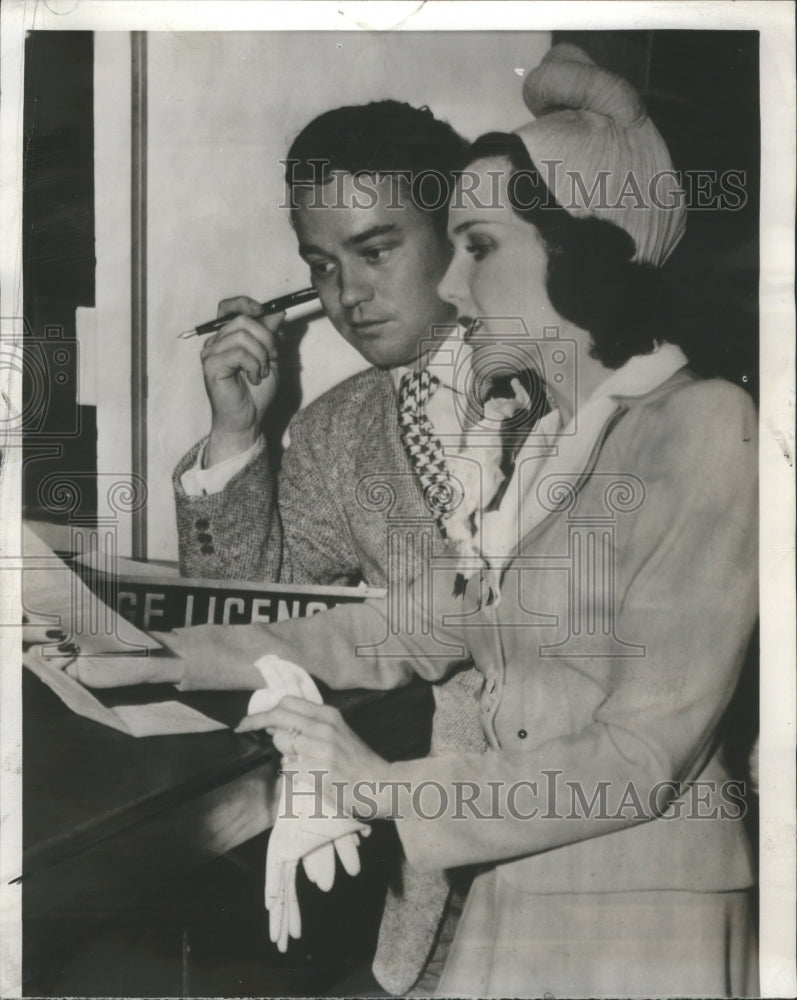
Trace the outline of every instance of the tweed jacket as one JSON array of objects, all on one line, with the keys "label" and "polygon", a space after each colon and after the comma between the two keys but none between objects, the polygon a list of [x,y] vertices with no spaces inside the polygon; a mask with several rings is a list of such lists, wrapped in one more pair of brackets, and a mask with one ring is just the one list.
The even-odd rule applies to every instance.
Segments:
[{"label": "tweed jacket", "polygon": [[[295,416],[290,426],[291,444],[285,453],[277,482],[271,474],[266,450],[230,480],[222,493],[189,497],[181,486],[181,475],[195,464],[202,440],[178,464],[174,476],[181,574],[191,578],[262,580],[290,583],[387,585],[389,561],[394,581],[412,573],[416,557],[389,555],[389,537],[405,529],[422,530],[437,548],[445,544],[424,506],[421,489],[399,438],[396,393],[388,373],[371,368],[340,383]],[[389,890],[374,970],[384,986],[397,994],[409,989],[422,971],[442,915],[450,887],[440,873],[418,873],[403,865],[401,890]],[[478,715],[479,674],[466,668],[435,688],[435,711],[432,724],[431,753],[486,749]],[[218,661],[227,665],[231,657],[222,653]]]},{"label": "tweed jacket", "polygon": [[[757,616],[757,481],[756,416],[748,396],[722,380],[701,381],[684,368],[646,396],[620,399],[585,468],[567,482],[539,483],[550,499],[550,513],[528,534],[503,575],[500,604],[480,607],[470,584],[463,599],[452,599],[450,573],[444,566],[432,581],[433,628],[404,634],[405,657],[346,657],[353,635],[384,634],[385,602],[335,609],[303,634],[293,626],[282,632],[275,652],[295,659],[324,680],[332,679],[331,663],[344,663],[335,683],[351,687],[370,670],[373,687],[400,684],[413,672],[435,681],[450,667],[440,655],[429,655],[431,639],[461,646],[452,657],[470,654],[483,678],[479,712],[490,746],[486,753],[454,753],[390,766],[396,782],[436,782],[448,807],[433,821],[406,807],[396,824],[407,858],[415,867],[432,870],[476,863],[491,869],[475,879],[458,932],[455,956],[468,955],[462,941],[481,942],[497,931],[477,923],[479,892],[489,893],[492,910],[513,907],[512,922],[523,926],[522,898],[539,899],[539,895],[668,890],[715,893],[747,888],[753,879],[750,848],[739,817],[741,809],[723,762],[722,724]],[[487,815],[495,810],[490,782],[503,791],[499,822],[464,821],[453,809],[465,786],[476,788],[472,807]],[[474,969],[446,969],[446,983],[465,982]],[[505,796],[514,785],[522,791],[513,811]],[[188,686],[205,686],[199,664]],[[312,633],[324,634],[323,656]],[[240,632],[242,655],[250,637]]]},{"label": "tweed jacket", "polygon": [[273,581],[286,583],[386,585],[386,529],[390,521],[413,520],[428,521],[419,484],[399,439],[396,396],[389,373],[372,368],[346,379],[295,415],[290,425],[291,444],[285,451],[277,482],[270,472],[266,450],[230,480],[221,493],[189,498],[179,480],[194,463],[204,440],[195,445],[179,463],[174,474],[181,574],[187,577]]}]

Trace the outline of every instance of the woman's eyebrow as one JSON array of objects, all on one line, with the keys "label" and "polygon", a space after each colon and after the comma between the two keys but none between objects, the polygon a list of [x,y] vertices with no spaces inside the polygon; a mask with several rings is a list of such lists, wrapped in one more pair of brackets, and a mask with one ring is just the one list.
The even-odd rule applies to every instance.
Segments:
[{"label": "woman's eyebrow", "polygon": [[504,226],[508,224],[504,219],[472,219],[463,222],[456,226],[452,229],[453,234],[459,235],[475,226],[485,225],[494,226]]}]

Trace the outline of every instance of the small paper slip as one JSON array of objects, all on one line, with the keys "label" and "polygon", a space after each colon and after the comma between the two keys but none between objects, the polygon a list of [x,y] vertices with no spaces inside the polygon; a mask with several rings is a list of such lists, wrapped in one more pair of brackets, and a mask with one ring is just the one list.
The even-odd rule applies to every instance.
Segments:
[{"label": "small paper slip", "polygon": [[47,618],[66,633],[68,642],[77,644],[83,654],[131,653],[138,650],[162,648],[161,643],[120,616],[88,588],[80,579],[53,551],[28,524],[23,523],[22,587],[24,608],[34,622]]},{"label": "small paper slip", "polygon": [[142,705],[117,706],[111,710],[126,726],[131,735],[138,737],[184,733],[209,732],[227,728],[226,726],[177,701],[168,701]]},{"label": "small paper slip", "polygon": [[43,657],[41,646],[33,646],[23,653],[23,664],[57,695],[66,706],[79,715],[134,737],[195,733],[222,730],[228,727],[177,701],[159,702],[149,704],[106,707],[87,689],[63,671],[69,660]]}]

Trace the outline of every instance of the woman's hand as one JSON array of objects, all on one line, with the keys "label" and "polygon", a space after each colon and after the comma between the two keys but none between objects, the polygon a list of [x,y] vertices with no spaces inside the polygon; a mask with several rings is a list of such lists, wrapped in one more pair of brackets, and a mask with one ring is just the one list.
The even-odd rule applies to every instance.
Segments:
[{"label": "woman's hand", "polygon": [[33,646],[41,645],[56,646],[65,656],[74,655],[78,648],[73,644],[68,642],[66,632],[58,626],[38,625],[23,622],[22,633],[23,650]]},{"label": "woman's hand", "polygon": [[23,616],[23,651],[27,656],[45,660],[52,667],[58,667],[85,686],[93,688],[110,688],[147,683],[178,683],[182,681],[185,660],[181,658],[182,638],[173,632],[159,635],[163,648],[177,655],[171,656],[159,654],[122,656],[116,655],[82,655],[78,643],[67,639],[66,631],[59,627],[38,622],[26,612]]},{"label": "woman's hand", "polygon": [[[380,792],[379,785],[387,780],[389,764],[372,750],[349,728],[338,710],[327,705],[317,705],[296,696],[285,696],[272,710],[246,716],[235,731],[242,732],[264,729],[272,735],[275,747],[283,754],[283,767],[289,767],[292,761],[300,762],[303,770],[320,770],[326,772],[330,781],[344,783],[341,805],[349,815],[357,815],[357,802],[353,797],[353,788],[359,783],[367,784],[369,806],[376,802],[376,813],[371,810],[361,817],[369,820],[389,815],[390,801],[386,789]],[[329,793],[333,800],[338,796]]]},{"label": "woman's hand", "polygon": [[179,659],[160,656],[78,656],[66,665],[63,671],[86,687],[95,688],[110,688],[142,684],[179,683],[183,676],[183,662]]},{"label": "woman's hand", "polygon": [[58,646],[60,651],[66,656],[74,655],[76,647],[71,643],[67,642],[67,633],[59,626],[57,617],[25,612],[22,615],[22,642],[24,650],[36,645]]}]

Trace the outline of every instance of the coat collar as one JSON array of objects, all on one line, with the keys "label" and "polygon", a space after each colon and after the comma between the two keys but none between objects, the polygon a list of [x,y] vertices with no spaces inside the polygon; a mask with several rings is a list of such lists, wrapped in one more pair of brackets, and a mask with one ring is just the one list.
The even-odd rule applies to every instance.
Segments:
[{"label": "coat collar", "polygon": [[686,356],[679,346],[669,343],[663,343],[650,354],[634,356],[618,369],[612,373],[596,391],[596,395],[608,395],[614,398],[642,397],[654,391],[665,383],[678,371],[688,364]]}]

